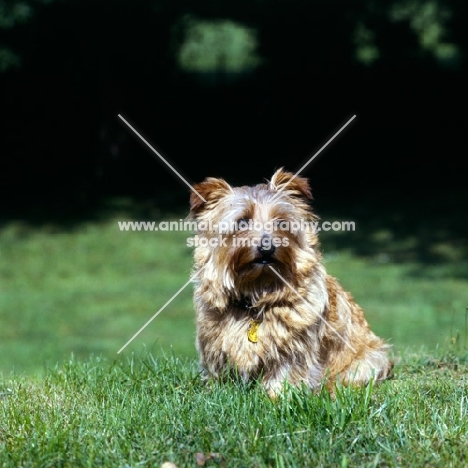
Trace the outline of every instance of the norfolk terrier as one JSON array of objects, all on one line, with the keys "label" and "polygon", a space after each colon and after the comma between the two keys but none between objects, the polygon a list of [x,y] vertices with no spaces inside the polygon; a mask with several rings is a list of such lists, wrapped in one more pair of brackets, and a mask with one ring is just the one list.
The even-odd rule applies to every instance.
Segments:
[{"label": "norfolk terrier", "polygon": [[393,366],[387,355],[389,346],[371,331],[362,310],[334,277],[328,275],[323,264],[315,227],[318,219],[310,208],[311,192],[308,180],[279,169],[268,182],[249,187],[231,187],[224,179],[208,178],[195,186],[190,199],[190,218],[198,226],[194,254],[194,303],[196,311],[196,344],[204,377],[217,379],[232,375],[247,381],[259,380],[272,398],[282,392],[285,384],[297,387],[304,385],[316,391],[324,385],[332,391],[336,382],[346,385],[363,385],[388,378]]}]

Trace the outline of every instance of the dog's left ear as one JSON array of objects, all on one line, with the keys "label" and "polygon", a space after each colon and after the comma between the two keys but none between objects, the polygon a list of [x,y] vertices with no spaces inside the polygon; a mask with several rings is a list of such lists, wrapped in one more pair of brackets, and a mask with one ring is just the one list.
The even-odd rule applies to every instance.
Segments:
[{"label": "dog's left ear", "polygon": [[298,196],[302,196],[312,200],[312,196],[311,189],[309,183],[307,179],[299,176],[295,176],[291,173],[285,171],[281,168],[275,172],[270,182],[270,189],[276,190]]}]

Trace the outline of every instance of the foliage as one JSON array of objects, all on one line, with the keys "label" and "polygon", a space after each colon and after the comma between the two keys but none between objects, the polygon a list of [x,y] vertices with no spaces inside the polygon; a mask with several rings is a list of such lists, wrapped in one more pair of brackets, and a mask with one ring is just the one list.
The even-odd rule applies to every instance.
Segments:
[{"label": "foliage", "polygon": [[185,39],[179,50],[178,59],[180,66],[187,71],[208,72],[217,70],[227,72],[244,72],[255,68],[260,62],[256,49],[258,44],[254,31],[234,22],[228,20],[204,21],[193,18],[186,18],[183,22],[183,28],[185,32]]},{"label": "foliage", "polygon": [[[8,1],[4,0],[0,0],[0,30],[8,30],[13,28],[18,25],[26,23],[32,20],[34,13],[34,9],[33,4],[47,4],[52,3],[53,0],[33,0],[28,2],[21,0],[12,0]],[[10,48],[0,43],[0,72],[3,72],[11,68],[18,67],[21,63],[21,59],[17,53]]]},{"label": "foliage", "polygon": [[[350,8],[344,5],[311,4],[303,1],[287,2],[227,2],[221,10],[215,1],[201,3],[190,1],[179,2],[177,8],[165,1],[143,0],[137,4],[146,11],[151,11],[154,21],[168,30],[176,30],[182,38],[174,51],[176,63],[184,70],[204,72],[209,71],[241,72],[254,69],[263,61],[270,61],[274,55],[273,45],[276,37],[287,44],[291,54],[295,57],[295,49],[310,49],[317,56],[324,55],[333,43],[337,31],[345,32],[342,39],[348,43],[342,46],[353,52],[355,59],[360,63],[370,66],[388,56],[387,47],[398,49],[400,53],[414,55],[417,51],[408,43],[403,47],[397,44],[399,39],[397,31],[400,24],[417,36],[419,51],[425,51],[441,62],[458,62],[461,57],[460,45],[454,39],[452,18],[457,12],[458,5],[434,0],[399,0],[383,1],[377,9],[374,2],[365,0],[356,3]],[[10,30],[21,24],[35,22],[34,13],[38,6],[53,3],[54,0],[0,0],[0,30]],[[13,47],[0,44],[0,71],[19,66],[22,59]],[[83,1],[80,9],[91,14],[84,14],[83,20],[92,24],[92,16],[107,16],[108,6],[106,1],[101,6]],[[129,17],[125,12],[119,18],[119,11],[127,11],[133,3],[124,0],[115,5],[114,18],[124,27]],[[71,0],[58,2],[62,12],[76,12],[76,4]],[[101,23],[102,35],[111,34],[108,23]],[[333,22],[327,30],[320,23],[327,20],[333,13]],[[37,26],[45,34],[47,22],[42,20]],[[169,51],[171,41],[157,45]],[[295,36],[303,38],[304,42],[296,41]],[[343,12],[342,16],[336,16],[337,11]],[[19,30],[18,35],[24,35],[24,30]],[[283,25],[277,30],[278,22]],[[270,18],[265,17],[266,9]]]},{"label": "foliage", "polygon": [[460,53],[459,47],[455,43],[448,42],[447,38],[448,32],[447,24],[452,15],[451,10],[446,6],[434,0],[424,1],[412,0],[414,1],[397,2],[392,5],[389,14],[390,20],[396,22],[404,21],[408,23],[411,29],[417,34],[419,43],[422,49],[431,53],[439,60],[457,60]]}]

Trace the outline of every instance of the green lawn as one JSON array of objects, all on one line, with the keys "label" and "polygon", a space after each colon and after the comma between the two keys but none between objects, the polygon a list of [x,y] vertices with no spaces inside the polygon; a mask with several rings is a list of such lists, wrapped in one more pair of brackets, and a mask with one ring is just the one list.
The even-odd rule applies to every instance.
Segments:
[{"label": "green lawn", "polygon": [[340,388],[334,401],[325,391],[318,395],[305,391],[290,391],[276,401],[271,401],[258,385],[245,386],[229,383],[205,387],[198,378],[196,361],[173,358],[154,358],[146,352],[140,357],[129,356],[120,363],[112,363],[102,359],[72,360],[46,373],[41,379],[21,377],[0,380],[0,467],[38,466],[48,468],[159,466],[170,460],[179,468],[196,466],[219,467],[424,467],[468,467],[468,372],[467,357],[449,352],[406,356],[396,366],[394,379],[373,388]]},{"label": "green lawn", "polygon": [[[52,223],[32,225],[19,221],[6,223],[0,230],[0,371],[7,375],[13,370],[17,373],[34,373],[69,359],[71,354],[81,359],[93,354],[111,359],[125,359],[133,351],[139,352],[146,348],[158,356],[163,351],[182,357],[195,357],[194,340],[194,317],[190,285],[118,356],[117,351],[158,311],[189,278],[192,251],[186,246],[187,232],[120,232],[116,221],[131,219],[127,209],[131,204],[121,206],[99,221],[82,221],[67,225]],[[409,247],[376,230],[362,230],[356,233],[322,233],[322,246],[328,271],[337,277],[363,307],[373,328],[394,345],[394,353],[398,355],[409,349],[417,350],[422,346],[431,350],[455,340],[461,348],[466,345],[466,309],[468,305],[468,277],[459,274],[461,261],[443,262],[426,265],[414,258],[395,262],[382,254],[362,255],[350,247],[354,242],[369,245],[368,239],[378,240],[378,252],[407,252]]]},{"label": "green lawn", "polygon": [[294,390],[273,403],[257,385],[244,386],[231,383],[205,388],[198,375],[194,343],[194,316],[190,287],[183,291],[120,355],[116,352],[188,281],[192,257],[184,232],[120,232],[116,221],[130,219],[131,203],[122,202],[98,221],[29,224],[21,221],[9,221],[0,230],[0,467],[159,466],[169,460],[179,468],[197,466],[244,467],[397,467],[402,466],[453,467],[468,466],[468,360],[467,347],[468,267],[465,243],[446,235],[421,245],[411,230],[409,237],[379,223],[366,224],[356,233],[322,233],[322,246],[326,265],[364,308],[373,329],[394,345],[395,378],[375,388],[341,389],[335,401],[324,392],[319,395]]}]

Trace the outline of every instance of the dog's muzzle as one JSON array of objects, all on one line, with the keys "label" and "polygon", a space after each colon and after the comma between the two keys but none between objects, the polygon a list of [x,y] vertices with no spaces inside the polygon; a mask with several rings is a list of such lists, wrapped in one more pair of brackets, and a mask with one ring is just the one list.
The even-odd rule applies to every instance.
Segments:
[{"label": "dog's muzzle", "polygon": [[273,261],[272,257],[277,248],[273,245],[271,236],[267,235],[263,235],[260,244],[257,249],[261,256],[256,261],[259,263],[267,264]]}]

